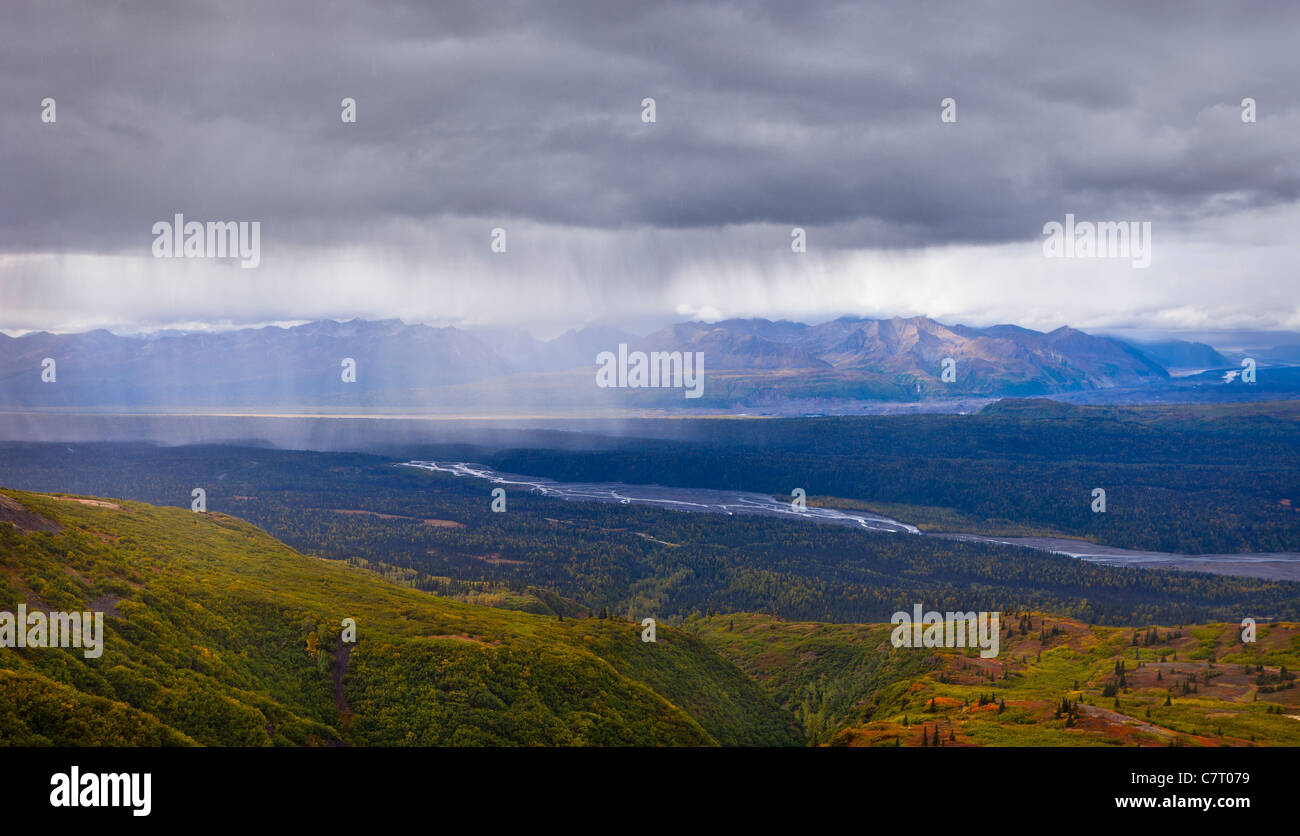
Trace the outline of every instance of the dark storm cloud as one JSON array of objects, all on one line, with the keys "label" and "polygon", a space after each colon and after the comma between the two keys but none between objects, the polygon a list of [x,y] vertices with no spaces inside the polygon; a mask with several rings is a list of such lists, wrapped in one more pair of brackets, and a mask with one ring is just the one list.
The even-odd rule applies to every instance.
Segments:
[{"label": "dark storm cloud", "polygon": [[[151,224],[181,210],[189,219],[258,219],[271,237],[307,244],[363,239],[396,219],[435,223],[439,217],[518,218],[557,226],[688,229],[767,222],[825,228],[824,245],[886,247],[1027,240],[1065,212],[1110,218],[1183,219],[1294,202],[1300,189],[1297,149],[1300,11],[1278,4],[983,4],[481,3],[358,4],[309,0],[275,3],[53,3],[11,0],[0,14],[0,171],[0,246],[9,251],[148,251]],[[1242,125],[1239,103],[1247,95],[1259,100],[1259,124]],[[39,122],[40,100],[49,95],[59,103],[56,125]],[[940,124],[939,101],[957,98],[958,123]],[[358,124],[341,124],[339,101],[357,98]],[[640,101],[657,99],[658,123],[641,124]]]}]

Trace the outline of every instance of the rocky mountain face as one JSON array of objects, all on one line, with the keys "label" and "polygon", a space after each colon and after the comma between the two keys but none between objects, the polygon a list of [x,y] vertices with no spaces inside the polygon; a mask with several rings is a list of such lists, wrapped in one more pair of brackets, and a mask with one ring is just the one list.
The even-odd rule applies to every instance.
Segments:
[{"label": "rocky mountain face", "polygon": [[760,320],[732,320],[711,324],[686,322],[648,336],[644,344],[705,352],[706,361],[713,370],[804,369],[915,383],[926,389],[943,381],[944,360],[952,360],[953,387],[961,391],[1006,394],[1135,385],[1169,379],[1167,369],[1130,345],[1065,327],[1045,334],[1009,324],[980,329],[960,325],[948,326],[925,317],[882,319],[843,318],[815,326]]},{"label": "rocky mountain face", "polygon": [[[451,393],[468,403],[510,405],[514,391],[533,408],[583,402],[590,394],[596,354],[626,345],[629,350],[702,352],[711,396],[686,406],[718,406],[773,398],[912,400],[952,395],[1009,396],[1161,385],[1170,378],[1165,367],[1136,346],[1065,327],[1045,333],[1010,325],[975,328],[914,317],[885,319],[843,318],[817,325],[757,319],[678,323],[642,338],[603,324],[574,330],[545,342],[520,331],[469,331],[384,320],[320,321],[289,328],[265,327],[217,333],[162,333],[144,337],[123,337],[102,330],[76,334],[33,333],[17,338],[0,335],[0,402],[3,406],[169,408],[430,406],[447,403]],[[619,390],[634,405],[644,405],[655,393]],[[1193,349],[1199,359],[1213,356]]]}]

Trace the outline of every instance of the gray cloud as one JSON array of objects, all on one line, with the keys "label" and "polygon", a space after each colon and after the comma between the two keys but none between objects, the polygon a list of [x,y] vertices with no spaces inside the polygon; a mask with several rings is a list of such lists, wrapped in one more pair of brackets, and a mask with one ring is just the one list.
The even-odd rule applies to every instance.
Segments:
[{"label": "gray cloud", "polygon": [[[722,251],[758,236],[727,231],[809,226],[818,247],[852,250],[1010,244],[1037,240],[1044,221],[1063,216],[1150,220],[1169,231],[1258,211],[1290,212],[1300,194],[1299,9],[1275,3],[1067,4],[649,3],[474,3],[227,2],[206,7],[159,3],[52,4],[38,0],[9,0],[0,27],[0,253],[112,253],[147,258],[153,222],[183,211],[189,219],[262,220],[265,248],[406,247],[396,261],[418,260],[423,250],[411,226],[428,229],[431,251],[460,250],[448,236],[468,234],[478,248],[491,225],[508,222],[558,235],[580,230],[601,232],[602,253],[592,258],[554,252],[531,268],[543,278],[565,268],[627,271],[597,279],[659,282],[685,266],[670,254],[647,254],[645,240],[698,257],[702,232]],[[4,302],[35,311],[29,292],[13,290],[18,268],[0,268]],[[607,289],[590,289],[574,306],[585,316],[620,312],[606,304]],[[47,95],[58,100],[58,124],[41,124],[38,103]],[[1241,124],[1239,101],[1257,98],[1259,123]],[[357,99],[359,123],[340,123],[339,100]],[[939,101],[957,98],[958,123],[940,124]],[[658,123],[641,124],[640,101],[657,99]],[[294,317],[278,303],[261,318]],[[624,230],[629,256],[613,258]]]}]

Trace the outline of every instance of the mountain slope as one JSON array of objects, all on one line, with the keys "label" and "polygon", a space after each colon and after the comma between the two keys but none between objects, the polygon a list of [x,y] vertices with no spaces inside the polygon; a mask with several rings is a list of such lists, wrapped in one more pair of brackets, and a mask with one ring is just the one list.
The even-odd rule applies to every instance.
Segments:
[{"label": "mountain slope", "polygon": [[[77,649],[0,648],[0,742],[7,745],[94,744],[314,745],[604,744],[625,745],[796,744],[800,738],[788,717],[737,670],[690,636],[661,625],[656,644],[641,643],[638,625],[613,619],[565,620],[462,604],[392,584],[364,570],[299,554],[248,523],[223,515],[121,501],[99,501],[6,491],[9,521],[0,523],[0,611],[14,612],[19,604],[47,611],[101,610],[106,613],[103,656],[86,660]],[[343,618],[356,619],[358,643],[344,646],[338,634]]]},{"label": "mountain slope", "polygon": [[[290,328],[268,327],[222,332],[159,336],[152,339],[118,337],[103,331],[68,335],[33,334],[0,345],[0,403],[25,406],[138,405],[186,407],[292,405],[363,406],[425,400],[430,388],[495,378],[510,372],[508,365],[480,340],[459,329],[405,324],[397,320],[350,322],[320,321]],[[52,384],[41,381],[42,361],[47,357],[56,361],[57,380]],[[343,382],[344,359],[355,362],[355,383]]]},{"label": "mountain slope", "polygon": [[1164,379],[1168,376],[1161,366],[1131,346],[1109,338],[1093,336],[1069,327],[1043,333],[1005,324],[982,329],[961,325],[948,326],[924,316],[878,320],[846,317],[814,326],[763,320],[730,320],[714,323],[689,322],[669,327],[645,338],[644,343],[651,348],[671,347],[686,350],[705,350],[714,369],[752,369],[763,368],[834,369],[938,379],[942,360],[949,356],[958,361],[959,377],[986,377],[989,381],[1038,382],[1043,386],[1103,386]]},{"label": "mountain slope", "polygon": [[[814,326],[763,320],[728,320],[716,323],[682,323],[648,336],[637,347],[655,350],[704,351],[707,368],[715,372],[710,395],[750,405],[779,398],[873,399],[910,400],[932,396],[1040,395],[1066,391],[1163,384],[1170,377],[1163,367],[1128,344],[1064,327],[1046,334],[1006,324],[982,329],[959,325],[949,326],[921,316],[880,320],[846,317]],[[954,360],[954,380],[942,380],[945,360]]]},{"label": "mountain slope", "polygon": [[[716,616],[685,623],[724,656],[736,662],[800,719],[811,743],[853,746],[1295,746],[1300,744],[1300,696],[1294,671],[1300,662],[1300,624],[1293,622],[1260,623],[1255,642],[1242,642],[1240,625],[1101,627],[1038,612],[1001,614],[1000,655],[984,660],[973,650],[892,648],[890,624],[834,624],[786,621],[750,612]],[[1060,711],[1063,699],[1070,703],[1070,712]]]},{"label": "mountain slope", "polygon": [[[601,389],[592,376],[598,354],[626,343],[630,350],[702,352],[708,381],[704,396],[684,406],[720,408],[802,399],[911,401],[933,397],[1023,396],[1125,388],[1168,388],[1169,375],[1164,367],[1133,345],[1064,327],[1046,334],[1012,325],[975,328],[918,317],[875,320],[847,317],[816,325],[760,319],[678,323],[641,338],[607,325],[590,325],[543,343],[518,329],[467,331],[385,321],[312,322],[290,328],[268,327],[217,333],[164,334],[127,338],[104,331],[60,335],[41,333],[0,340],[0,403],[31,407],[294,408],[363,409],[376,407],[498,411],[683,406],[680,389]],[[57,382],[43,382],[41,372],[46,357],[57,362]],[[344,358],[355,361],[355,381],[344,381]],[[942,379],[945,360],[955,361],[953,380]]]},{"label": "mountain slope", "polygon": [[1206,343],[1177,340],[1160,342],[1130,342],[1133,346],[1168,369],[1193,369],[1224,368],[1234,364],[1229,359]]},{"label": "mountain slope", "polygon": [[770,329],[755,328],[756,320],[732,320],[718,323],[691,322],[674,325],[646,337],[642,344],[653,350],[672,350],[704,352],[707,367],[730,370],[741,369],[830,369],[830,364],[798,346],[775,337]]}]

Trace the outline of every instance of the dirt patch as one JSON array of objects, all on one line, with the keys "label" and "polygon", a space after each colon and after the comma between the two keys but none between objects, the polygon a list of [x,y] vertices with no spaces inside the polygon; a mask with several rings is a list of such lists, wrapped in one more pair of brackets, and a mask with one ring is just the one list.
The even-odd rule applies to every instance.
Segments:
[{"label": "dirt patch", "polygon": [[[633,535],[670,547],[680,547],[681,544],[673,543],[656,538],[649,534],[644,532],[640,532],[632,531]],[[599,530],[612,533],[625,533],[630,531],[626,528],[609,528],[601,527]]]},{"label": "dirt patch", "polygon": [[643,538],[659,544],[675,548],[680,546],[680,544],[668,542],[654,537],[644,532],[635,532],[636,535]]},{"label": "dirt patch", "polygon": [[461,528],[463,524],[455,521],[433,518],[423,519],[406,515],[389,514],[359,509],[312,509],[316,510],[327,510],[333,513],[348,515],[365,515],[387,520],[400,520],[417,521],[430,527],[451,528]]},{"label": "dirt patch", "polygon": [[48,612],[52,608],[39,596],[15,573],[5,573],[8,580],[20,597],[21,602],[31,611],[39,610]]},{"label": "dirt patch", "polygon": [[358,509],[318,509],[321,510],[328,510],[334,513],[348,515],[363,515],[376,517],[382,519],[397,519],[414,520],[418,518],[401,515],[388,514]]},{"label": "dirt patch", "polygon": [[18,501],[0,493],[0,523],[7,523],[24,532],[42,532],[55,533],[61,531],[62,527],[52,520],[30,511]]},{"label": "dirt patch", "polygon": [[89,506],[107,508],[114,510],[122,510],[121,506],[110,502],[99,500],[76,497],[64,496],[53,496],[49,497],[57,501],[72,502]]},{"label": "dirt patch", "polygon": [[120,596],[110,594],[107,594],[88,600],[86,606],[89,611],[102,611],[106,617],[121,619],[124,616],[117,610],[115,605],[124,599]]},{"label": "dirt patch", "polygon": [[1075,728],[1085,731],[1097,731],[1111,737],[1117,737],[1127,742],[1134,733],[1144,733],[1166,740],[1183,739],[1199,745],[1209,746],[1216,745],[1223,741],[1195,734],[1188,734],[1161,727],[1131,716],[1093,705],[1081,704],[1078,706],[1080,721]]},{"label": "dirt patch", "polygon": [[499,565],[503,564],[514,565],[527,565],[526,561],[502,558],[498,552],[485,555],[470,555],[471,558],[493,565]]},{"label": "dirt patch", "polygon": [[[1071,728],[1074,733],[1122,741],[1124,745],[1135,745],[1140,742],[1143,730],[1133,723],[1124,722],[1127,718],[1113,712],[1102,713],[1097,711],[1090,711],[1088,706],[1080,705],[1077,719]],[[1172,736],[1166,731],[1163,735],[1156,732],[1145,732],[1149,735],[1156,735],[1162,739],[1168,739]]]}]

